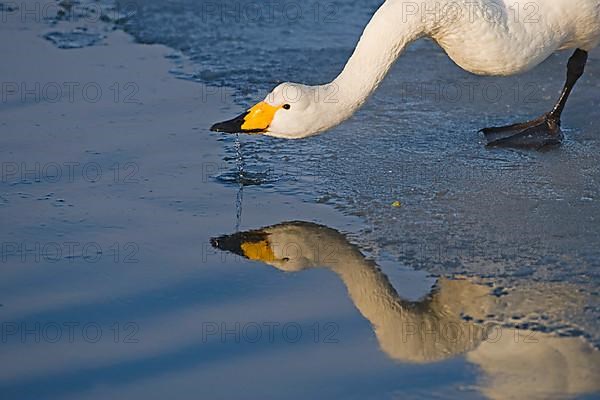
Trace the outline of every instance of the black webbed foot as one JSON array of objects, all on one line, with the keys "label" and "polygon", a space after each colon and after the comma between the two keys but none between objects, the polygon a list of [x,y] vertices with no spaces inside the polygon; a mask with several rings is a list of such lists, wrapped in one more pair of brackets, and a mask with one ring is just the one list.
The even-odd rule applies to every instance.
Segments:
[{"label": "black webbed foot", "polygon": [[551,112],[533,121],[502,127],[485,128],[481,130],[488,141],[487,147],[503,147],[526,148],[539,150],[546,147],[560,145],[563,139],[563,137],[560,127],[560,121],[561,115],[571,92],[576,82],[583,75],[588,56],[587,52],[578,48],[568,61],[567,68],[567,78],[560,97],[558,101]]},{"label": "black webbed foot", "polygon": [[531,121],[502,127],[497,127],[485,128],[481,130],[487,140],[487,147],[500,147],[523,148],[540,150],[545,147],[560,145],[562,141],[563,137],[560,127],[560,121],[547,114],[541,117]]}]

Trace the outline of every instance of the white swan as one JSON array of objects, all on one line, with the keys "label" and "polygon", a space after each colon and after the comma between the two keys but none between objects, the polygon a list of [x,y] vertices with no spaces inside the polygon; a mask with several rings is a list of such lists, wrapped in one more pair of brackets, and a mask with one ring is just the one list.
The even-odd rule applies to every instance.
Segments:
[{"label": "white swan", "polygon": [[557,144],[561,142],[560,116],[567,99],[577,79],[583,74],[588,52],[600,44],[600,0],[537,0],[533,2],[514,0],[387,0],[374,15],[362,34],[354,52],[340,74],[329,84],[310,86],[294,83],[283,83],[276,87],[264,100],[232,120],[214,124],[210,130],[224,132],[260,133],[269,136],[294,139],[315,135],[337,125],[351,116],[380,84],[392,65],[408,44],[422,37],[430,37],[440,45],[454,62],[464,69],[475,74],[504,76],[524,72],[538,65],[557,50],[572,48],[577,49],[569,61],[567,81],[560,99],[552,111],[532,121],[507,127],[483,129],[489,144],[540,147],[547,144]]},{"label": "white swan", "polygon": [[[291,222],[213,239],[211,244],[220,249],[234,252],[250,259],[266,263],[286,272],[294,272],[319,267],[330,269],[342,280],[355,307],[371,324],[381,348],[391,359],[414,363],[430,363],[465,354],[466,360],[480,367],[483,374],[478,386],[482,394],[491,399],[533,399],[570,398],[586,394],[600,392],[600,352],[584,340],[576,337],[560,337],[552,334],[525,329],[499,328],[513,314],[528,315],[542,309],[545,315],[560,320],[560,315],[574,311],[564,304],[574,302],[574,307],[582,307],[583,300],[575,289],[565,284],[539,287],[529,286],[512,290],[500,298],[490,295],[492,288],[467,279],[455,280],[440,278],[429,296],[417,303],[402,299],[384,274],[373,261],[368,260],[341,234],[333,229],[307,222]],[[494,323],[475,323],[476,319],[485,322],[490,314],[494,315]]]}]

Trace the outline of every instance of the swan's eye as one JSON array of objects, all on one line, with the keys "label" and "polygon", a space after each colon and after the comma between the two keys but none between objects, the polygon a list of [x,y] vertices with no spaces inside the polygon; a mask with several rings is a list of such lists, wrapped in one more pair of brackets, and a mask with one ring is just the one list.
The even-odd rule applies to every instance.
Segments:
[{"label": "swan's eye", "polygon": [[290,104],[284,104],[283,107],[283,109],[288,110],[291,108]]}]

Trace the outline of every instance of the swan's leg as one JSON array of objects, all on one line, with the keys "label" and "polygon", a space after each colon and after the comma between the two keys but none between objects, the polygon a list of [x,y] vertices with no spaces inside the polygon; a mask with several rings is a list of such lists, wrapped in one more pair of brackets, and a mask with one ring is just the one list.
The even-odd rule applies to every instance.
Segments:
[{"label": "swan's leg", "polygon": [[486,128],[481,130],[485,135],[488,142],[487,146],[510,147],[519,147],[540,149],[545,146],[552,145],[557,145],[561,143],[563,137],[560,129],[561,121],[561,115],[570,94],[577,81],[583,74],[588,55],[586,51],[577,49],[568,61],[567,76],[566,82],[560,97],[552,111],[532,121],[501,127]]}]

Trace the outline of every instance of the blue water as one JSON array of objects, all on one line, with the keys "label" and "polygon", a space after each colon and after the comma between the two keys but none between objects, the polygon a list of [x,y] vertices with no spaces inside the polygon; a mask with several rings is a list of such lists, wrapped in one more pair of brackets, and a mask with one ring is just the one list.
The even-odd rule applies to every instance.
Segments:
[{"label": "blue water", "polygon": [[[218,1],[195,1],[146,2],[136,3],[136,16],[126,23],[126,30],[134,34],[139,41],[145,43],[162,43],[181,51],[195,64],[196,68],[185,76],[211,85],[235,87],[240,101],[250,101],[281,82],[289,80],[314,84],[330,80],[340,71],[344,60],[350,55],[357,37],[380,2],[371,0],[359,4],[348,1],[335,1],[327,2],[311,0],[299,3],[294,2]],[[122,3],[123,8],[130,7],[131,2]]]}]

